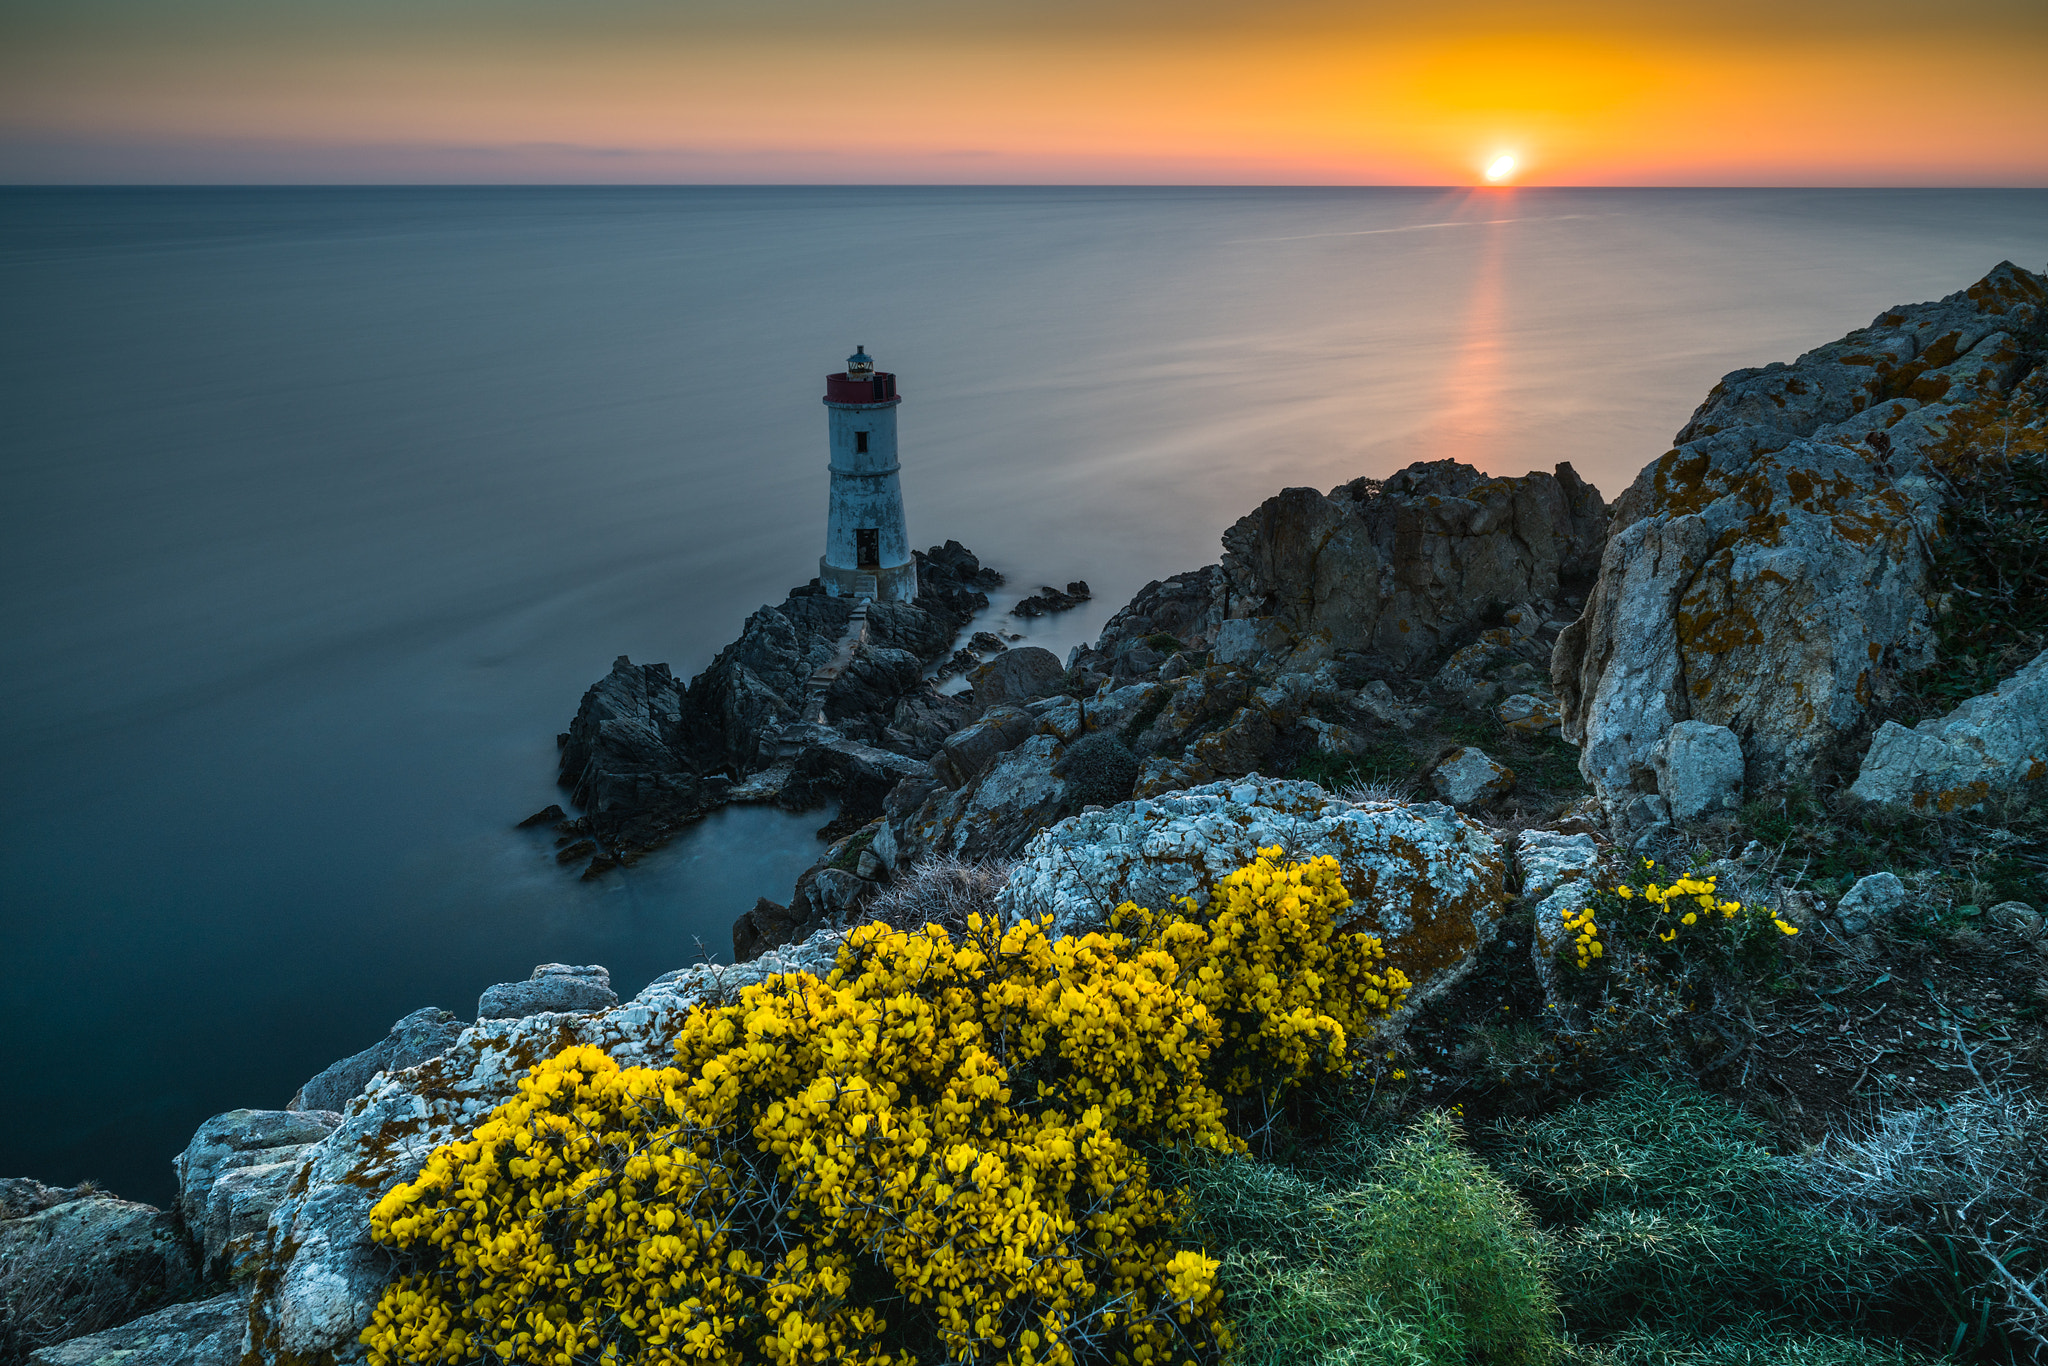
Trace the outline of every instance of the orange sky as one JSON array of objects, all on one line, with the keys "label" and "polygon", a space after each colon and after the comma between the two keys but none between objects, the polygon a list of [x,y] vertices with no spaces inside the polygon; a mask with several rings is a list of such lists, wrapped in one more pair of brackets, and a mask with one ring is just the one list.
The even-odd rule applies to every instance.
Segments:
[{"label": "orange sky", "polygon": [[1470,183],[1497,153],[1514,152],[1524,184],[1809,184],[2048,185],[2048,3],[1980,0],[1951,3],[1496,4],[1490,0],[1408,5],[1047,0],[1027,7],[969,0],[824,4],[816,0],[136,0],[0,0],[0,180],[1024,182],[1441,184]]}]

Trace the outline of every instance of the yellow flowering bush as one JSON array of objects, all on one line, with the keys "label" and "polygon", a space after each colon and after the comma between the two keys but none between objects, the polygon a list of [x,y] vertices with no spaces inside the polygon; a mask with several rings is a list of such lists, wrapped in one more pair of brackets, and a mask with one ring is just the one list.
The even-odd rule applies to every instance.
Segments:
[{"label": "yellow flowering bush", "polygon": [[829,976],[781,974],[688,1017],[668,1068],[621,1068],[596,1048],[571,1048],[539,1065],[469,1137],[436,1150],[417,1179],[388,1191],[371,1212],[372,1236],[407,1256],[363,1336],[370,1364],[519,1362],[537,1366],[610,1366],[634,1363],[1192,1362],[1214,1360],[1229,1344],[1213,1260],[1182,1244],[1180,1195],[1156,1185],[1138,1143],[1243,1150],[1227,1123],[1226,1092],[1282,1090],[1316,1072],[1348,1068],[1348,1045],[1396,1006],[1407,985],[1369,936],[1331,934],[1333,916],[1350,903],[1331,860],[1282,866],[1277,848],[1224,881],[1205,912],[1121,907],[1112,933],[1053,938],[1039,921],[1001,926],[973,916],[963,934],[866,924],[850,933]]},{"label": "yellow flowering bush", "polygon": [[1589,906],[1565,913],[1558,954],[1584,972],[1604,964],[1611,940],[1601,921],[1629,938],[1632,957],[1665,960],[1667,967],[1689,958],[1711,960],[1716,966],[1756,968],[1774,958],[1779,941],[1799,934],[1798,929],[1765,907],[1718,897],[1716,876],[1682,874],[1668,881],[1660,880],[1654,860],[1642,859],[1629,877],[1596,894]]}]

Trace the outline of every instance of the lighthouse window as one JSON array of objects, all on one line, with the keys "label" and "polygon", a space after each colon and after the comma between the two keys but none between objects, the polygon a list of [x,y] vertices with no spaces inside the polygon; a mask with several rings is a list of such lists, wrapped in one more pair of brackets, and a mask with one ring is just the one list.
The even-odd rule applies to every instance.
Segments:
[{"label": "lighthouse window", "polygon": [[869,433],[865,431],[856,431],[855,436],[855,445],[856,453],[869,453]]},{"label": "lighthouse window", "polygon": [[857,568],[879,568],[879,531],[875,528],[858,528],[855,533],[856,538]]}]

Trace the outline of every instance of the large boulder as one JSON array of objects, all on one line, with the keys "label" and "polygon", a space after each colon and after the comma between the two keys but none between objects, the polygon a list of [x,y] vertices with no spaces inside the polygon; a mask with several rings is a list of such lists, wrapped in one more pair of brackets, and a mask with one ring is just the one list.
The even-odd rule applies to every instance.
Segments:
[{"label": "large boulder", "polygon": [[327,1110],[239,1110],[216,1115],[203,1123],[173,1165],[178,1181],[178,1210],[199,1257],[201,1272],[210,1280],[239,1279],[253,1270],[252,1259],[270,1217],[314,1145],[328,1136],[340,1122],[340,1114]]},{"label": "large boulder", "polygon": [[1058,933],[1101,929],[1116,906],[1127,900],[1157,908],[1182,895],[1204,905],[1217,882],[1254,859],[1259,848],[1280,845],[1294,858],[1334,855],[1354,901],[1347,928],[1380,936],[1392,966],[1401,968],[1415,984],[1409,1009],[1437,995],[1467,971],[1496,928],[1503,901],[1504,865],[1500,849],[1484,828],[1439,805],[1344,801],[1307,782],[1252,778],[1234,783],[1217,783],[1081,814],[1045,830],[1027,845],[998,902],[1013,917],[1051,916]]},{"label": "large boulder", "polygon": [[1677,722],[1697,719],[1735,732],[1753,790],[1812,782],[1839,746],[1862,728],[1892,679],[1929,661],[1928,568],[1942,500],[1926,460],[1959,404],[2002,393],[2019,373],[2020,355],[2011,338],[2040,328],[2048,281],[2005,262],[1971,289],[1935,303],[1889,310],[1865,328],[1787,364],[1734,372],[1717,385],[1666,455],[1647,467],[1617,505],[1597,584],[1580,618],[1559,637],[1552,663],[1567,738],[1582,745],[1581,769],[1614,820],[1625,824],[1657,787],[1652,755]]},{"label": "large boulder", "polygon": [[383,1075],[351,1107],[334,1133],[313,1148],[300,1178],[272,1216],[247,1321],[250,1327],[248,1366],[296,1366],[362,1360],[359,1337],[393,1272],[390,1254],[370,1241],[367,1216],[375,1201],[393,1185],[415,1178],[433,1149],[469,1131],[496,1106],[511,1098],[521,1077],[536,1063],[571,1045],[595,1045],[626,1066],[665,1066],[686,1014],[703,1002],[731,1000],[742,987],[783,971],[829,972],[839,939],[822,933],[795,947],[737,967],[709,964],[664,975],[623,1006],[585,1014],[550,1014],[478,1020],[447,1052],[416,1067]]},{"label": "large boulder", "polygon": [[247,1332],[248,1289],[240,1288],[212,1298],[173,1305],[120,1326],[39,1349],[28,1356],[28,1366],[238,1366]]},{"label": "large boulder", "polygon": [[395,1023],[385,1037],[365,1050],[331,1064],[302,1086],[285,1108],[289,1110],[338,1111],[361,1090],[377,1072],[413,1066],[445,1050],[459,1035],[465,1024],[450,1012],[436,1007],[426,1007],[408,1014]]},{"label": "large boulder", "polygon": [[1413,668],[1458,643],[1505,605],[1557,598],[1593,577],[1608,520],[1600,495],[1567,464],[1515,478],[1495,478],[1453,461],[1412,465],[1385,481],[1357,479],[1326,494],[1305,487],[1285,490],[1225,531],[1223,567],[1231,617],[1269,617],[1296,642],[1323,640],[1333,649],[1374,653],[1400,668]]},{"label": "large boulder", "polygon": [[1459,747],[1440,762],[1430,774],[1431,786],[1441,800],[1460,810],[1468,810],[1487,806],[1513,790],[1517,780],[1515,772],[1475,747]]},{"label": "large boulder", "polygon": [[481,994],[477,1008],[478,1019],[519,1018],[544,1013],[583,1012],[607,1009],[617,1004],[617,996],[611,987],[608,969],[600,965],[578,966],[552,963],[537,965],[526,981],[493,985]]},{"label": "large boulder", "polygon": [[93,1193],[0,1222],[0,1359],[10,1359],[130,1321],[161,1306],[183,1300],[199,1287],[198,1271],[173,1214],[142,1204]]},{"label": "large boulder", "polygon": [[1944,813],[1976,807],[1996,793],[2013,793],[2023,788],[2048,792],[2048,652],[2044,652],[1990,693],[1969,699],[1944,717],[1928,720],[1911,729],[1888,721],[1877,731],[1849,794],[1856,799],[1927,813]]}]

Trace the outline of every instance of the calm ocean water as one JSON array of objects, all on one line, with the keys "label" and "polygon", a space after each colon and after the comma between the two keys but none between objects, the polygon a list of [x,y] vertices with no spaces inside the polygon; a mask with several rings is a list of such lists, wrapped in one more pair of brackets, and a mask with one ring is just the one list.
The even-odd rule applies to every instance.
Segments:
[{"label": "calm ocean water", "polygon": [[813,574],[824,518],[822,376],[861,342],[902,379],[904,483],[914,540],[962,539],[1020,590],[1084,576],[1099,593],[1090,610],[1021,627],[1063,653],[1148,579],[1214,561],[1221,529],[1281,486],[1334,484],[1449,455],[1504,474],[1570,461],[1612,498],[1729,368],[1787,358],[1901,303],[1960,289],[2004,256],[2037,268],[2048,255],[2048,192],[825,189],[0,191],[0,902],[5,1050],[18,1069],[0,1135],[0,1175],[99,1179],[135,1199],[166,1200],[172,1156],[209,1113],[282,1104],[302,1080],[424,1003],[472,1014],[478,991],[546,960],[607,963],[622,994],[729,941],[729,921],[758,895],[785,896],[824,817],[733,810],[639,867],[581,885],[513,822],[554,799],[554,736],[617,653],[698,670],[752,608]]}]

